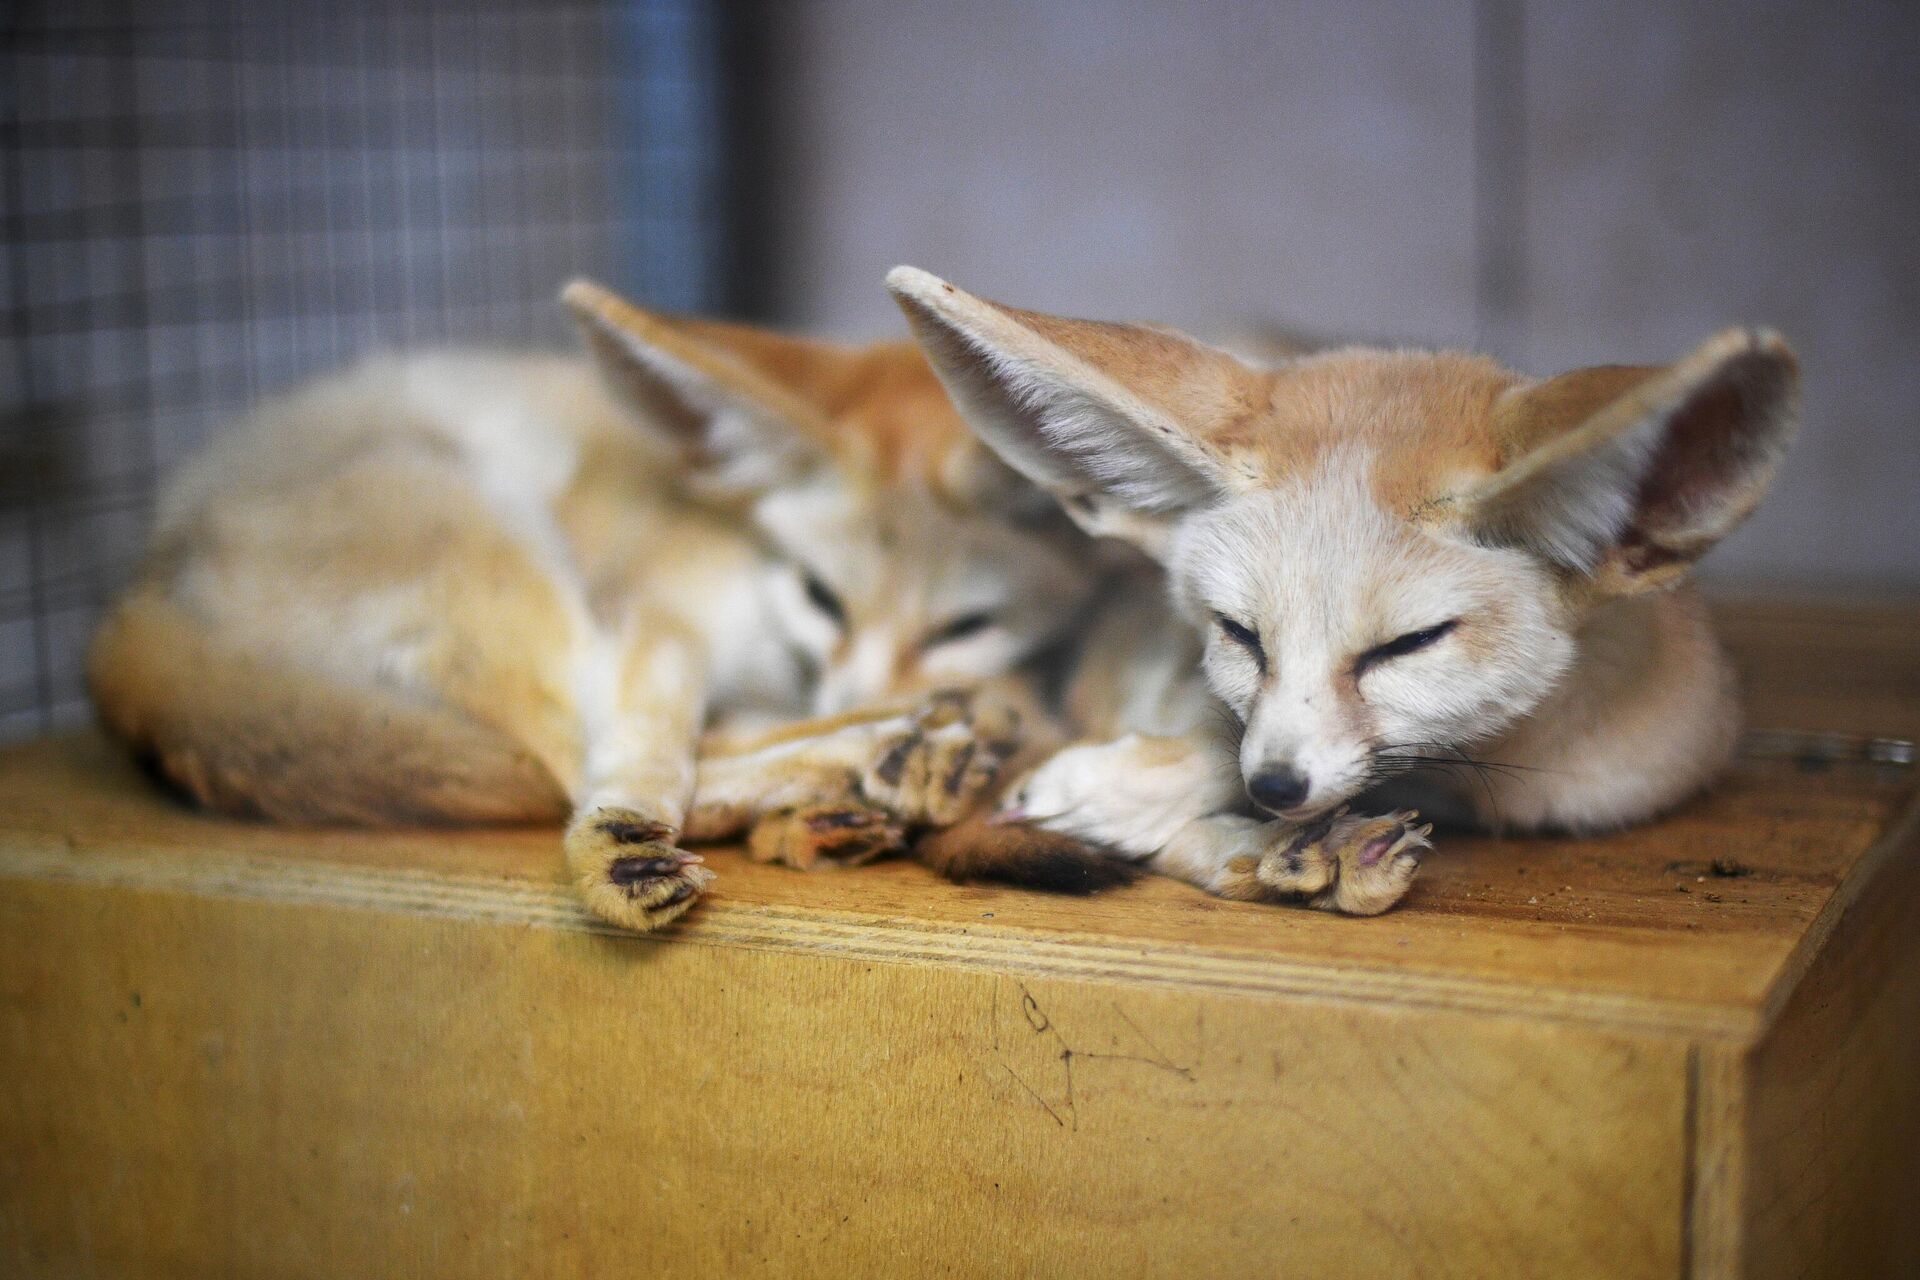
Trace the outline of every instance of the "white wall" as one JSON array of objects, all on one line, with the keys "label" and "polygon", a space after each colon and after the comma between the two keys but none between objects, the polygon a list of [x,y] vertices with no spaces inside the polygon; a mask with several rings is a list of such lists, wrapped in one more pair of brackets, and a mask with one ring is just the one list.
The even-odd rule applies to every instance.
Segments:
[{"label": "white wall", "polygon": [[[1727,322],[1772,323],[1797,344],[1807,368],[1806,433],[1773,500],[1711,563],[1721,577],[1824,587],[1920,587],[1920,227],[1920,6],[1891,3],[1528,4],[1439,0],[1402,4],[1188,0],[1184,3],[820,0],[780,8],[775,106],[782,131],[775,211],[784,303],[794,319],[843,331],[884,332],[896,323],[878,283],[888,265],[908,260],[1007,301],[1089,315],[1158,319],[1198,327],[1265,315],[1336,332],[1485,347],[1542,374],[1577,363],[1668,359]],[[1484,192],[1476,209],[1476,142]]]}]

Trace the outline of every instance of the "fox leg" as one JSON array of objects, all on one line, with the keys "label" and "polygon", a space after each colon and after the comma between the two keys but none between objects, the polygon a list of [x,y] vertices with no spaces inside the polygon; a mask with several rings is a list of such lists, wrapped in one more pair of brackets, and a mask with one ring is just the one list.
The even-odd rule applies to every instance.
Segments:
[{"label": "fox leg", "polygon": [[1415,814],[1405,812],[1373,817],[1343,813],[1305,825],[1233,815],[1216,815],[1187,824],[1150,861],[1152,869],[1224,897],[1253,901],[1293,902],[1350,915],[1376,915],[1388,910],[1408,892],[1429,842],[1430,826],[1415,825]]},{"label": "fox leg", "polygon": [[[885,713],[866,717],[838,717],[828,722],[799,722],[757,743],[735,740],[723,748],[703,741],[693,808],[685,831],[689,840],[745,839],[747,850],[756,861],[778,862],[803,870],[823,864],[853,864],[883,855],[904,844],[906,827],[891,815],[867,802],[860,792],[861,776],[888,748],[890,730],[907,722],[905,716]],[[818,730],[812,737],[795,736],[808,729]]]},{"label": "fox leg", "polygon": [[714,878],[697,857],[677,847],[694,791],[696,746],[705,705],[705,674],[699,641],[680,629],[656,620],[632,633],[624,646],[591,649],[581,663],[578,698],[585,742],[573,814],[564,837],[565,857],[590,910],[611,922],[642,931],[658,928],[683,914]]},{"label": "fox leg", "polygon": [[1050,756],[1015,788],[1011,806],[1002,818],[1028,821],[1093,842],[1128,860],[1145,861],[1169,847],[1179,833],[1190,824],[1213,815],[1229,813],[1241,803],[1241,786],[1232,759],[1205,736],[1156,736],[1129,734],[1111,741],[1075,743]]},{"label": "fox leg", "polygon": [[408,621],[421,636],[410,677],[439,701],[513,740],[543,764],[572,806],[563,842],[567,863],[589,909],[608,921],[639,930],[655,929],[682,914],[713,876],[675,845],[693,789],[695,745],[706,706],[704,646],[687,628],[637,600],[617,627],[597,623],[573,580],[516,539],[483,530],[468,554],[425,571],[410,614],[389,624],[396,630]]},{"label": "fox leg", "polygon": [[703,740],[695,804],[685,832],[690,839],[725,839],[748,833],[748,850],[755,858],[806,868],[821,863],[855,864],[903,847],[910,829],[947,826],[977,806],[1023,741],[1022,710],[1017,700],[991,689],[939,692],[915,702],[895,702],[832,718],[799,722],[754,738],[713,734]]},{"label": "fox leg", "polygon": [[[1137,874],[1132,866],[1077,838],[1029,824],[996,820],[991,813],[1012,780],[1058,751],[1066,736],[1027,681],[1011,676],[977,686],[965,704],[939,694],[908,718],[899,703],[829,720],[798,722],[757,743],[709,736],[703,743],[698,799],[688,834],[717,839],[746,834],[749,856],[802,869],[859,864],[909,845],[916,859],[955,881],[994,880],[1079,895],[1128,882]],[[955,733],[960,722],[971,726],[970,738]]]},{"label": "fox leg", "polygon": [[1430,829],[1415,826],[1413,813],[1361,818],[1342,813],[1307,825],[1240,815],[1241,789],[1237,768],[1218,742],[1205,736],[1157,737],[1130,735],[1110,742],[1073,745],[1052,757],[1017,788],[1011,815],[1104,846],[1118,855],[1218,895],[1247,900],[1298,902],[1350,914],[1376,914],[1394,905],[1410,886]]}]

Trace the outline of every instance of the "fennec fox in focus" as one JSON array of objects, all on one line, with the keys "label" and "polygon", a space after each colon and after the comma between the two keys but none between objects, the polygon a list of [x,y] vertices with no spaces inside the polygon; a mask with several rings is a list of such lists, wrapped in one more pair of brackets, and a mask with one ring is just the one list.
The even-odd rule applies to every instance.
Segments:
[{"label": "fennec fox in focus", "polygon": [[1050,758],[1019,791],[1015,813],[1226,896],[1294,900],[1361,914],[1387,909],[1409,886],[1428,835],[1399,806],[1490,828],[1596,830],[1646,820],[1702,787],[1731,758],[1738,722],[1735,688],[1686,570],[1755,508],[1796,428],[1797,366],[1780,337],[1767,331],[1726,331],[1668,367],[1590,367],[1536,382],[1479,356],[1357,347],[1253,365],[1171,332],[1034,314],[981,300],[915,268],[897,268],[888,282],[962,413],[1007,462],[1046,489],[1090,532],[1130,542],[1162,566],[1172,609],[1115,623],[1133,646],[1095,645],[1106,661],[1081,674],[1076,709],[1087,740]]},{"label": "fennec fox in focus", "polygon": [[[566,291],[595,360],[473,354],[378,360],[278,399],[211,447],[170,485],[142,571],[100,629],[89,670],[102,719],[170,780],[209,806],[296,822],[521,822],[569,815],[565,855],[592,911],[627,927],[653,928],[683,913],[712,877],[679,841],[736,834],[763,818],[755,850],[804,864],[817,852],[861,856],[900,842],[907,828],[956,820],[1018,744],[1017,706],[953,694],[901,699],[1008,672],[1061,630],[1090,588],[1070,552],[1084,537],[970,435],[912,343],[846,348],[647,313],[582,283]],[[838,718],[796,728],[768,728],[802,714]]]}]

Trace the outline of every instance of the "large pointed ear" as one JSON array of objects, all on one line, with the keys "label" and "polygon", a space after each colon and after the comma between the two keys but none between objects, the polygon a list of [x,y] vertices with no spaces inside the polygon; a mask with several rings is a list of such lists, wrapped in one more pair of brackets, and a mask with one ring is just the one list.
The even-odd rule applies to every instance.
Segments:
[{"label": "large pointed ear", "polygon": [[1509,391],[1495,406],[1495,435],[1502,443],[1502,467],[1460,502],[1461,514],[1484,541],[1528,547],[1551,561],[1589,575],[1609,594],[1630,594],[1667,585],[1747,516],[1763,496],[1797,425],[1798,363],[1780,336],[1769,331],[1735,330],[1720,334],[1683,359],[1667,367],[1594,367]]},{"label": "large pointed ear", "polygon": [[899,266],[886,282],[960,413],[1009,465],[1052,494],[1083,527],[1096,534],[1121,537],[1157,555],[1173,516],[1210,503],[1236,487],[1235,471],[1205,434],[1207,425],[1242,419],[1259,392],[1258,375],[1228,355],[1169,332],[1028,313],[975,297],[921,270]]},{"label": "large pointed ear", "polygon": [[718,495],[748,495],[789,479],[825,457],[823,443],[832,436],[826,415],[800,392],[814,366],[846,358],[840,349],[739,326],[667,317],[636,307],[596,284],[581,280],[567,284],[561,296],[581,326],[591,352],[614,394],[636,411],[642,422],[677,446],[705,486]]}]

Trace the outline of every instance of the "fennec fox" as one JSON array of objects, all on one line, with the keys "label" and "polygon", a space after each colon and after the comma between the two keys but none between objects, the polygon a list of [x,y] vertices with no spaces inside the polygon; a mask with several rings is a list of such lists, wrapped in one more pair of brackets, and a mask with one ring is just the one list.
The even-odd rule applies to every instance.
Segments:
[{"label": "fennec fox", "polygon": [[[1226,896],[1296,900],[1359,914],[1385,910],[1407,890],[1429,833],[1395,808],[1416,803],[1429,816],[1512,830],[1608,828],[1647,819],[1699,789],[1731,758],[1738,720],[1733,681],[1685,571],[1759,502],[1796,427],[1797,366],[1781,338],[1767,331],[1726,331],[1668,367],[1592,367],[1535,382],[1478,356],[1350,347],[1255,366],[1171,332],[1023,312],[974,297],[920,270],[899,267],[888,282],[961,412],[1009,464],[1049,490],[1089,532],[1128,541],[1162,566],[1173,609],[1115,624],[1134,638],[1131,666],[1110,643],[1076,701],[1088,741],[1053,756],[1020,791],[1018,814]],[[1187,638],[1165,629],[1176,613]]]},{"label": "fennec fox", "polygon": [[[714,323],[659,318],[582,282],[566,290],[595,360],[474,354],[378,360],[273,402],[186,467],[166,492],[145,564],[96,637],[89,674],[102,719],[171,781],[208,806],[296,822],[523,822],[569,815],[565,854],[592,911],[627,927],[653,928],[683,913],[712,877],[680,840],[737,834],[762,817],[755,850],[802,864],[821,852],[858,857],[899,842],[907,828],[956,820],[1018,743],[1014,705],[954,694],[901,699],[1007,672],[1059,632],[1090,588],[1070,549],[1083,536],[971,437],[912,343],[845,348]],[[766,729],[802,713],[836,718],[798,728]]]}]

